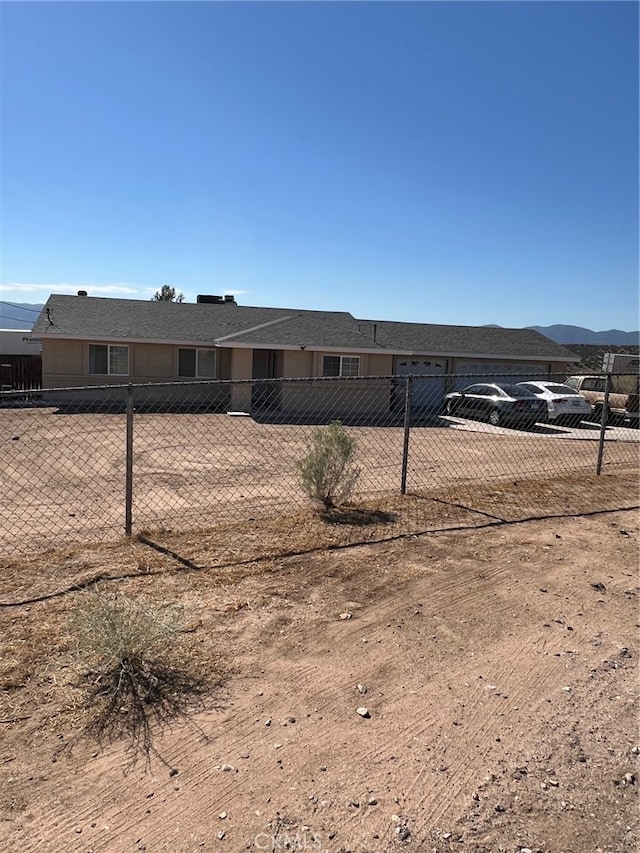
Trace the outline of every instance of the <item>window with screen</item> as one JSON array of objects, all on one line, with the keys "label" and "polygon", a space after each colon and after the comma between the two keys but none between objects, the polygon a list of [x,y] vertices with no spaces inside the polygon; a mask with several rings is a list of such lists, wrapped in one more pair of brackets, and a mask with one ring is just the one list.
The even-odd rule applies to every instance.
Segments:
[{"label": "window with screen", "polygon": [[129,374],[129,347],[125,345],[89,344],[89,373],[95,375],[114,375],[125,376]]},{"label": "window with screen", "polygon": [[215,349],[178,348],[178,376],[185,378],[215,378]]},{"label": "window with screen", "polygon": [[359,370],[360,360],[359,356],[323,356],[323,377],[355,377],[359,376]]}]

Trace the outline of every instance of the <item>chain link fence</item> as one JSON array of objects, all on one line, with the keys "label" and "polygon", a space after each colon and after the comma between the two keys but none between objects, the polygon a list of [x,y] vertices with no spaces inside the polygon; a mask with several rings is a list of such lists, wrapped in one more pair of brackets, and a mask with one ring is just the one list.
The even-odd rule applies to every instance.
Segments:
[{"label": "chain link fence", "polygon": [[[564,376],[478,375],[452,375],[190,382],[48,390],[0,396],[1,485],[0,504],[0,553],[26,552],[147,532],[156,536],[197,531],[211,533],[226,526],[294,516],[310,507],[300,486],[297,464],[306,454],[315,430],[339,419],[356,441],[356,462],[361,472],[345,520],[366,539],[366,521],[389,521],[389,536],[415,532],[457,522],[460,508],[478,518],[512,519],[554,512],[606,509],[598,475],[616,472],[632,475],[638,470],[638,431],[602,407],[599,424],[582,396],[568,394],[552,403],[523,392],[522,381],[563,382]],[[509,402],[461,390],[494,382],[510,386]],[[614,498],[629,505],[637,501],[637,489],[625,488]],[[575,501],[567,507],[567,490]]]}]

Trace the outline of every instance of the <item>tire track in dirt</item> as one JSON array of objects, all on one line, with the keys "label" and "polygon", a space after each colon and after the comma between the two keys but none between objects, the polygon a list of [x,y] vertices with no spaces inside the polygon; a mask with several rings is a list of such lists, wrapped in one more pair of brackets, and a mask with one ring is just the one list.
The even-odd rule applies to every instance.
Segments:
[{"label": "tire track in dirt", "polygon": [[[436,787],[434,791],[426,794],[415,803],[415,809],[420,812],[426,828],[436,826],[446,811],[449,821],[454,821],[461,815],[464,804],[459,798],[464,792],[469,799],[478,783],[478,776],[483,765],[486,773],[493,763],[492,758],[496,740],[503,732],[502,719],[507,718],[526,703],[530,712],[540,705],[557,677],[544,660],[540,660],[538,666],[532,664],[524,674],[520,669],[517,689],[513,690],[511,677],[517,665],[509,652],[503,658],[501,667],[494,670],[496,677],[491,679],[509,690],[508,699],[500,704],[500,722],[496,717],[496,712],[483,697],[477,696],[468,716],[465,714],[464,739],[454,741],[447,757],[448,770],[446,783]],[[469,761],[467,747],[469,743],[484,744],[478,751],[474,751],[473,761]],[[521,654],[530,650],[530,643],[522,643],[518,650]],[[448,781],[452,776],[456,780],[452,786]],[[538,699],[532,702],[537,693]]]},{"label": "tire track in dirt", "polygon": [[[497,678],[493,680],[503,679],[512,673],[513,668],[512,653],[510,652],[503,662],[503,668],[496,670]],[[540,687],[540,677],[539,673],[535,668],[531,668],[530,677],[530,682],[537,683]],[[485,732],[486,724],[482,722],[475,727],[474,733],[474,737],[478,738]],[[408,727],[405,727],[404,731],[394,733],[394,738],[401,734],[406,737],[410,735],[413,723],[410,719]],[[517,701],[524,701],[527,697],[527,690],[521,692],[516,698]],[[499,580],[504,573],[504,571],[500,569],[493,572],[494,579]],[[449,589],[455,589],[459,586],[458,582],[454,580]],[[470,591],[467,597],[472,601],[477,594]],[[478,707],[484,704],[478,697],[475,702]],[[366,757],[365,752],[356,757],[357,761]],[[340,689],[346,687],[345,683],[339,686],[335,692],[340,692]],[[521,648],[521,652],[525,651],[527,647],[524,643]],[[375,620],[371,620],[369,627],[376,624]],[[391,618],[388,609],[386,612],[386,618]],[[515,705],[513,700],[510,705]],[[415,729],[413,736],[416,737]],[[425,803],[421,800],[420,805]],[[418,730],[419,735],[422,730]],[[460,789],[464,786],[460,784]]]},{"label": "tire track in dirt", "polygon": [[[535,689],[540,690],[543,685],[540,667],[531,666],[520,691],[507,705],[503,706],[509,710],[516,707],[515,702],[523,703],[529,700]],[[512,674],[514,668],[513,653],[511,649],[502,662],[502,668],[495,668],[498,661],[494,661],[494,670],[496,674],[495,680],[502,681]],[[481,720],[474,730],[474,737],[479,738],[486,733],[487,722]],[[505,573],[503,569],[497,569],[491,573],[494,580],[499,580]],[[520,648],[516,657],[526,657],[525,653],[528,649],[528,643],[523,643]],[[467,597],[471,602],[476,597],[477,592],[468,591]],[[454,580],[449,589],[449,594],[459,586],[458,582]],[[475,704],[479,707],[485,704],[478,699]],[[430,816],[433,820],[438,814],[434,811]],[[387,609],[385,618],[389,618],[389,613]],[[553,675],[549,674],[547,680],[551,680]],[[544,639],[540,636],[539,640],[545,643]],[[424,798],[419,804],[424,806]],[[370,625],[376,625],[373,620]],[[464,786],[460,784],[460,789]],[[552,648],[560,647],[557,645]],[[347,686],[343,683],[342,687]],[[357,758],[365,757],[362,755]]]},{"label": "tire track in dirt", "polygon": [[[379,851],[393,833],[392,814],[407,816],[416,842],[445,820],[448,827],[464,814],[481,777],[521,753],[534,750],[550,712],[545,703],[568,682],[563,659],[554,656],[566,649],[568,633],[551,621],[584,604],[551,594],[530,598],[548,570],[571,575],[572,568],[549,563],[524,575],[519,564],[495,559],[502,546],[488,547],[497,534],[484,534],[490,560],[440,558],[447,547],[466,540],[449,538],[437,556],[438,572],[429,562],[408,581],[400,572],[425,549],[396,550],[409,556],[385,586],[353,570],[353,557],[336,553],[324,558],[325,575],[345,567],[345,580],[323,578],[320,561],[303,579],[310,590],[325,590],[325,610],[305,611],[279,584],[296,584],[295,573],[267,581],[272,588],[269,606],[254,614],[248,609],[205,626],[222,638],[229,627],[242,664],[223,711],[200,713],[193,719],[209,737],[206,743],[196,728],[173,728],[157,739],[158,750],[181,772],[170,778],[168,769],[156,763],[146,776],[139,767],[123,778],[121,749],[117,745],[73,774],[69,764],[69,789],[48,791],[14,829],[15,853],[63,850],[102,853],[138,851],[184,853],[217,844],[215,833],[225,830],[227,849],[240,850],[279,810],[323,833],[337,832],[332,852],[342,846]],[[570,643],[587,662],[595,656],[588,633],[577,624]],[[348,807],[348,800],[372,789],[380,804],[373,809]],[[588,690],[586,662],[571,672],[571,684]],[[374,552],[380,560],[387,550],[373,545],[358,557],[366,573]],[[339,604],[361,601],[352,619],[339,620]],[[372,720],[360,720],[354,709],[361,703],[371,708]],[[333,802],[327,810],[308,800],[311,793]],[[294,620],[280,630],[281,616],[294,610]],[[364,698],[354,688],[359,680],[370,686]],[[529,597],[530,610],[516,606],[523,596]],[[214,770],[228,761],[235,771]],[[217,816],[222,810],[230,812],[223,823]],[[281,726],[291,714],[297,723]],[[265,581],[253,578],[254,591]],[[511,749],[496,746],[496,736]],[[370,840],[377,832],[380,846]]]}]

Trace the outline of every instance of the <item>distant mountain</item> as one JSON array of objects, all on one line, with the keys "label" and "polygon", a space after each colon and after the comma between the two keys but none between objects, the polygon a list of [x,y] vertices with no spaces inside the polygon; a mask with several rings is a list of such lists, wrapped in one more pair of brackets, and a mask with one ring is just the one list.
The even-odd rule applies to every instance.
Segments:
[{"label": "distant mountain", "polygon": [[567,345],[576,344],[596,344],[620,346],[637,346],[640,342],[640,331],[627,332],[615,329],[606,331],[595,331],[581,327],[569,325],[552,325],[547,327],[535,326],[526,327],[539,332],[558,343]]},{"label": "distant mountain", "polygon": [[42,304],[23,303],[0,301],[0,328],[7,329],[31,329],[36,321],[43,306]]}]

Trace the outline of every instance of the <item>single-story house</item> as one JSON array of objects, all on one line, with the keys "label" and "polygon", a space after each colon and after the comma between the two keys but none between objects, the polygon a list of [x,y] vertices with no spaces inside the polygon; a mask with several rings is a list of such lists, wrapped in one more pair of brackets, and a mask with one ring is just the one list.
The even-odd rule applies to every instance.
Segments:
[{"label": "single-story house", "polygon": [[[197,379],[244,380],[289,379],[316,377],[352,377],[386,377],[411,374],[432,376],[421,391],[420,381],[414,381],[414,403],[426,402],[427,383],[429,400],[440,399],[453,382],[445,377],[456,374],[456,384],[469,384],[464,377],[517,373],[524,378],[566,371],[579,357],[534,330],[362,320],[344,312],[238,306],[233,296],[199,296],[196,304],[88,297],[82,290],[77,296],[51,295],[32,331],[42,340],[43,388],[55,388],[132,383],[192,382]],[[316,410],[363,405],[364,396],[355,394],[353,383],[318,383],[312,391]],[[300,404],[300,388],[293,383],[279,383],[269,402],[283,411],[294,411]],[[365,396],[372,411],[388,411],[394,400],[391,381],[379,381]],[[247,383],[227,386],[229,408],[250,411],[257,387]]]}]

